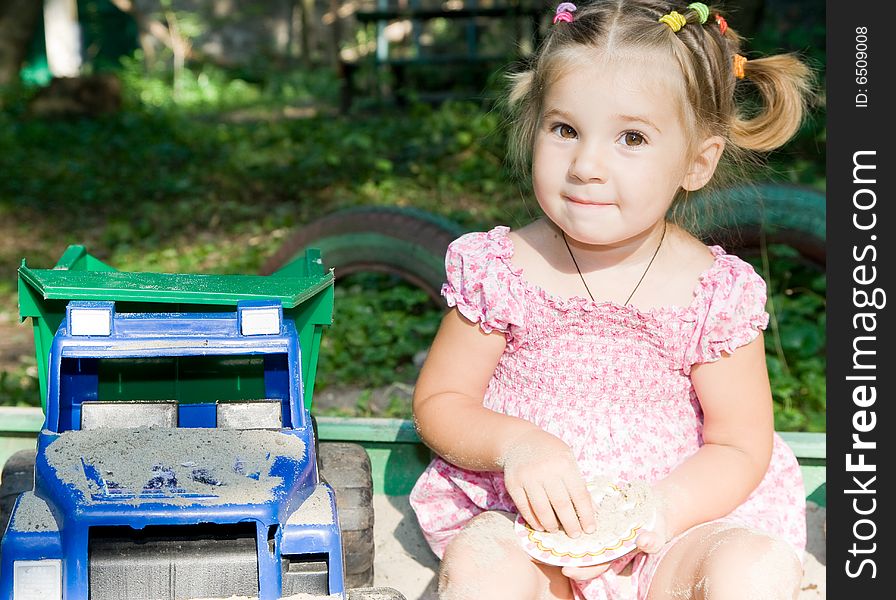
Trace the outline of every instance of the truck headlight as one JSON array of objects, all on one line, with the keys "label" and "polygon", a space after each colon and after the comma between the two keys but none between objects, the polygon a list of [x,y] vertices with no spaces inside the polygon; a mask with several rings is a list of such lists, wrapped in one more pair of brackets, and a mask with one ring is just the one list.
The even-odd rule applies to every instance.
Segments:
[{"label": "truck headlight", "polygon": [[61,559],[46,559],[44,560],[26,560],[14,561],[13,576],[13,600],[62,600],[62,584],[61,580],[62,570]]},{"label": "truck headlight", "polygon": [[243,335],[275,335],[281,333],[283,307],[279,301],[266,301],[238,301],[237,308],[239,327],[239,332]]}]

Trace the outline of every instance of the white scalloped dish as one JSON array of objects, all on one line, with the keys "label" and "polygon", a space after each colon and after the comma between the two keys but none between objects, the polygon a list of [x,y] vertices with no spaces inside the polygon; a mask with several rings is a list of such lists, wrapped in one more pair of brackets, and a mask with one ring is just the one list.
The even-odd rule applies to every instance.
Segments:
[{"label": "white scalloped dish", "polygon": [[520,515],[515,522],[515,533],[526,552],[535,559],[550,565],[583,567],[606,563],[629,553],[636,548],[635,540],[640,533],[653,527],[656,515],[655,509],[649,497],[649,487],[645,484],[614,484],[608,481],[595,481],[587,484],[595,507],[598,530],[592,534],[583,534],[577,538],[571,538],[562,531],[552,533],[533,530]]}]

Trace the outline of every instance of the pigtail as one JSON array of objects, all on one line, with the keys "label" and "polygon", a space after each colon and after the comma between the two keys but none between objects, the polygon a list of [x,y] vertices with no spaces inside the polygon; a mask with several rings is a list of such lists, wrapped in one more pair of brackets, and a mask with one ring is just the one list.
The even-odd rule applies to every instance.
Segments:
[{"label": "pigtail", "polygon": [[511,116],[508,132],[507,160],[511,170],[521,181],[527,181],[529,177],[529,166],[531,159],[531,155],[535,140],[535,127],[538,121],[541,103],[535,90],[535,71],[530,69],[508,75],[508,92],[504,100],[506,110]]},{"label": "pigtail", "polygon": [[513,73],[508,76],[510,81],[509,88],[509,92],[507,100],[510,107],[514,107],[524,98],[530,93],[533,84],[534,72],[530,70],[521,72]]},{"label": "pigtail", "polygon": [[765,106],[759,113],[747,118],[741,110],[735,113],[730,123],[732,141],[737,145],[748,150],[767,151],[780,147],[795,135],[801,124],[812,88],[811,71],[806,65],[792,54],[784,54],[746,61],[743,65],[744,78],[755,84]]},{"label": "pigtail", "polygon": [[[792,54],[783,54],[749,61],[739,53],[742,39],[729,25],[720,11],[696,1],[679,12],[674,10],[661,15],[657,21],[668,26],[668,31],[687,48],[688,56],[683,53],[679,56],[679,62],[693,90],[705,90],[715,97],[713,110],[722,115],[728,114],[728,128],[732,144],[742,149],[752,151],[768,151],[780,147],[796,133],[802,121],[811,89],[811,72],[807,66]],[[737,107],[734,96],[736,82],[745,78],[752,82],[759,93],[763,107],[758,113]],[[702,63],[704,76],[699,78],[693,68]]]}]

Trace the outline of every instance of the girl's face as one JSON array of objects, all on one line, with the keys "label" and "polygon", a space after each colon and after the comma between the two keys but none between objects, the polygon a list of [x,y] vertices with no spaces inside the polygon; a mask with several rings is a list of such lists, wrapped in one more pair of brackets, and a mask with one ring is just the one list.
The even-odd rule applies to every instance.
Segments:
[{"label": "girl's face", "polygon": [[583,244],[617,246],[636,241],[650,234],[664,217],[678,189],[683,186],[690,167],[686,132],[679,116],[679,91],[665,82],[679,74],[671,61],[652,62],[637,60],[623,65],[620,61],[595,61],[570,67],[547,90],[542,121],[536,137],[533,155],[533,176],[534,192],[544,213],[571,238]]}]

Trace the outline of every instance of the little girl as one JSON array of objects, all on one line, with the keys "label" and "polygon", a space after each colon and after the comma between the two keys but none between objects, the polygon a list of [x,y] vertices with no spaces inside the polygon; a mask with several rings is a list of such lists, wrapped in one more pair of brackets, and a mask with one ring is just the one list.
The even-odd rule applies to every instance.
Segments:
[{"label": "little girl", "polygon": [[[450,305],[419,378],[414,399],[415,420],[422,439],[438,454],[416,485],[410,498],[429,545],[443,559],[439,582],[442,599],[507,600],[586,598],[769,600],[797,597],[805,542],[804,491],[796,458],[775,432],[762,335],[767,323],[765,282],[746,263],[717,246],[708,247],[668,218],[711,179],[721,158],[777,148],[797,132],[809,86],[809,69],[790,55],[747,60],[739,54],[739,38],[714,8],[650,0],[599,0],[584,7],[561,3],[551,29],[530,70],[514,75],[509,100],[516,114],[511,139],[515,160],[532,176],[532,189],[545,217],[516,231],[503,227],[462,236],[449,247],[443,293]],[[532,528],[578,536],[595,528],[594,508],[585,482],[599,477],[650,484],[659,502],[654,526],[637,537],[637,550],[606,565],[558,568],[531,559],[514,537],[513,521],[519,513]],[[765,102],[748,116],[738,110],[736,94],[743,78],[753,83]]]}]

